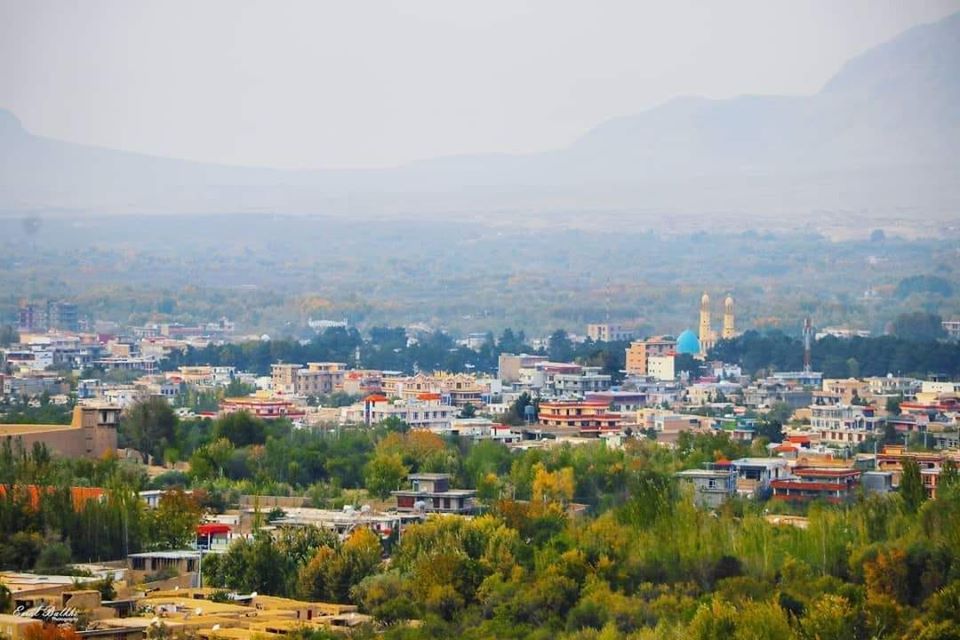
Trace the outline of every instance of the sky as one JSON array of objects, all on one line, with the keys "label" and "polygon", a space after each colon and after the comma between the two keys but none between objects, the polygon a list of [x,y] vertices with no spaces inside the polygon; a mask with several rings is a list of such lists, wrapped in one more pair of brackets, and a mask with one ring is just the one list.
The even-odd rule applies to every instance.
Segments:
[{"label": "sky", "polygon": [[11,110],[32,133],[73,142],[200,161],[285,168],[330,168],[389,166],[437,156],[489,152],[522,153],[561,148],[606,119],[640,112],[681,94],[721,98],[744,94],[807,94],[816,92],[848,59],[910,27],[960,11],[960,0],[580,0],[396,0],[287,1],[209,0],[0,0],[0,107]]}]

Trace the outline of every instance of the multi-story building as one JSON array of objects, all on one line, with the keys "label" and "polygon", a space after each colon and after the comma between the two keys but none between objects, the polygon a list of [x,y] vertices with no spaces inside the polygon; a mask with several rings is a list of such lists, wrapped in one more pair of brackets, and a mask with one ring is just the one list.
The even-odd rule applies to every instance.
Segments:
[{"label": "multi-story building", "polygon": [[512,384],[520,381],[520,370],[533,368],[539,362],[544,362],[548,361],[547,356],[523,354],[515,354],[503,353],[499,355],[498,366],[498,377],[504,384]]},{"label": "multi-story building", "polygon": [[300,369],[296,372],[295,383],[295,394],[305,396],[328,395],[342,390],[343,386],[346,364],[335,362],[310,362],[305,369]]},{"label": "multi-story building", "polygon": [[552,376],[552,393],[558,396],[569,396],[582,397],[587,393],[604,391],[610,388],[612,379],[610,375],[600,373],[601,367],[583,367],[579,373],[559,373]]},{"label": "multi-story building", "polygon": [[670,354],[659,356],[649,356],[647,359],[647,375],[657,380],[666,381],[672,381],[675,377],[675,355]]},{"label": "multi-story building", "polygon": [[676,350],[676,342],[672,337],[661,336],[635,341],[626,349],[626,363],[625,367],[628,374],[644,376],[650,375],[649,370],[649,359],[653,357],[660,357],[674,354]]},{"label": "multi-story building", "polygon": [[770,484],[773,490],[773,498],[777,500],[801,502],[807,502],[820,499],[834,503],[849,501],[854,497],[862,471],[856,469],[829,467],[798,467],[793,470],[794,478],[773,480]]},{"label": "multi-story building", "polygon": [[811,414],[811,429],[819,433],[822,443],[837,445],[858,445],[877,432],[883,429],[884,418],[877,415],[876,407],[868,406],[839,404],[835,405],[823,405],[815,404],[810,406]]},{"label": "multi-story building", "polygon": [[302,420],[306,414],[304,409],[287,400],[272,397],[265,395],[259,394],[254,396],[230,398],[226,398],[220,402],[220,411],[222,415],[243,411],[247,412],[257,418],[264,420],[276,420],[284,418],[292,420]]},{"label": "multi-story building", "polygon": [[451,475],[439,473],[422,473],[409,475],[408,479],[411,484],[411,489],[392,491],[397,501],[397,512],[409,512],[442,513],[467,515],[473,513],[476,508],[474,500],[477,492],[473,490],[451,489],[450,484]]},{"label": "multi-story building", "polygon": [[864,399],[870,394],[871,386],[869,382],[856,379],[857,378],[851,378],[847,379],[824,379],[822,385],[822,390],[840,398],[840,402],[844,404],[849,404],[853,403],[855,399]]},{"label": "multi-story building", "polygon": [[587,337],[594,342],[603,342],[624,341],[632,339],[636,332],[619,324],[601,323],[596,323],[587,325]]},{"label": "multi-story building", "polygon": [[787,460],[783,458],[741,458],[731,462],[737,478],[737,491],[742,495],[762,495],[768,492],[772,482],[776,480],[791,478]]},{"label": "multi-story building", "polygon": [[274,392],[287,395],[292,395],[296,394],[296,390],[298,373],[302,366],[298,364],[278,363],[271,365],[271,372],[272,388]]},{"label": "multi-story building", "polygon": [[562,429],[566,430],[575,429],[583,436],[598,436],[606,432],[616,432],[620,430],[622,419],[620,414],[609,411],[608,404],[601,402],[571,401],[553,401],[549,402],[541,402],[539,406],[538,418],[540,425],[547,428]]},{"label": "multi-story building", "polygon": [[414,399],[392,401],[383,395],[369,395],[361,403],[341,409],[340,423],[374,425],[388,419],[400,419],[414,429],[426,429],[440,433],[450,431],[452,421],[459,413],[458,408],[442,403],[440,394],[424,393]]},{"label": "multi-story building", "polygon": [[682,483],[688,483],[693,486],[694,499],[697,504],[704,507],[713,509],[717,508],[735,494],[737,489],[735,472],[727,466],[710,465],[705,469],[692,469],[679,472],[675,475]]},{"label": "multi-story building", "polygon": [[877,455],[876,462],[877,471],[892,472],[892,487],[899,487],[902,477],[903,465],[906,460],[912,460],[916,462],[920,470],[922,482],[929,497],[935,498],[939,477],[945,462],[949,459],[960,466],[960,452],[919,452],[907,451],[903,446],[885,446],[883,452]]}]

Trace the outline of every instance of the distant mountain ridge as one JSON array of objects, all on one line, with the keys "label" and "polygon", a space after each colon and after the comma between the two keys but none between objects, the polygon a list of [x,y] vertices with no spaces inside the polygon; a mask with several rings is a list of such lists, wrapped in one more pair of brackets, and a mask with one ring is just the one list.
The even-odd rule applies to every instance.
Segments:
[{"label": "distant mountain ridge", "polygon": [[14,115],[0,109],[0,215],[63,209],[77,214],[141,212],[271,212],[388,215],[425,213],[473,215],[490,212],[594,209],[630,212],[703,214],[722,211],[753,215],[849,209],[951,216],[960,212],[960,164],[955,157],[960,142],[960,12],[933,24],[919,26],[850,60],[818,93],[810,96],[743,96],[723,101],[683,96],[641,113],[604,122],[562,150],[523,155],[494,154],[440,158],[383,170],[297,171],[222,166],[161,158],[67,143],[26,133]]}]

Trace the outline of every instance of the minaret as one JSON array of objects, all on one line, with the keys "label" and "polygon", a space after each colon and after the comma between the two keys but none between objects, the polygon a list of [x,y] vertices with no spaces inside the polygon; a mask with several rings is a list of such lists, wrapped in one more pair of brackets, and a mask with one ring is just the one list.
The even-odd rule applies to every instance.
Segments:
[{"label": "minaret", "polygon": [[701,299],[699,333],[699,339],[702,353],[706,353],[712,345],[713,341],[713,332],[711,326],[711,321],[710,300],[708,295],[705,291]]},{"label": "minaret", "polygon": [[724,311],[722,333],[722,339],[730,339],[734,337],[736,332],[735,328],[734,301],[732,296],[728,295],[725,300],[724,305]]}]

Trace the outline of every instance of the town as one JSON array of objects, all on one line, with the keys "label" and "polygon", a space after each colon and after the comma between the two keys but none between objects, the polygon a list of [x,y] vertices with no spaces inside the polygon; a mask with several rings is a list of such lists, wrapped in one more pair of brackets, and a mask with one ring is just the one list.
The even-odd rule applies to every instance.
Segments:
[{"label": "town", "polygon": [[[943,359],[917,365],[929,370],[829,378],[815,368],[843,346],[889,340],[846,328],[815,329],[807,318],[797,339],[739,331],[734,298],[726,294],[717,308],[704,292],[697,323],[672,335],[641,336],[626,324],[596,323],[584,327],[582,337],[559,330],[539,340],[507,331],[496,341],[487,332],[445,339],[446,351],[483,357],[452,359],[457,371],[366,367],[387,344],[393,355],[439,340],[421,327],[372,329],[368,340],[344,322],[313,321],[314,340],[289,343],[265,335],[242,337],[227,318],[192,327],[168,324],[126,327],[112,334],[83,331],[76,307],[68,302],[24,303],[3,347],[0,501],[3,568],[0,631],[18,640],[36,620],[58,616],[85,635],[139,640],[171,633],[240,640],[300,633],[362,634],[426,624],[454,624],[482,593],[447,576],[417,577],[434,558],[429,547],[473,530],[489,546],[497,536],[525,536],[507,545],[518,558],[531,540],[570,528],[588,536],[614,513],[651,533],[672,519],[714,512],[726,525],[748,516],[784,544],[858,516],[856,509],[919,511],[960,493],[960,386],[956,371],[928,371]],[[706,592],[747,573],[732,541],[686,560],[713,566],[691,589]],[[788,344],[793,370],[744,356],[745,345],[761,339]],[[844,547],[814,548],[809,560],[817,573],[848,576]],[[940,321],[941,341],[926,346],[958,366],[957,321]],[[342,360],[296,361],[269,358],[279,344],[282,352],[341,356]],[[407,566],[411,580],[428,580],[421,593],[383,566]],[[843,359],[850,375],[879,365]],[[765,555],[760,576],[777,572]],[[493,562],[486,547],[476,561]],[[52,517],[49,507],[74,512]]]}]

